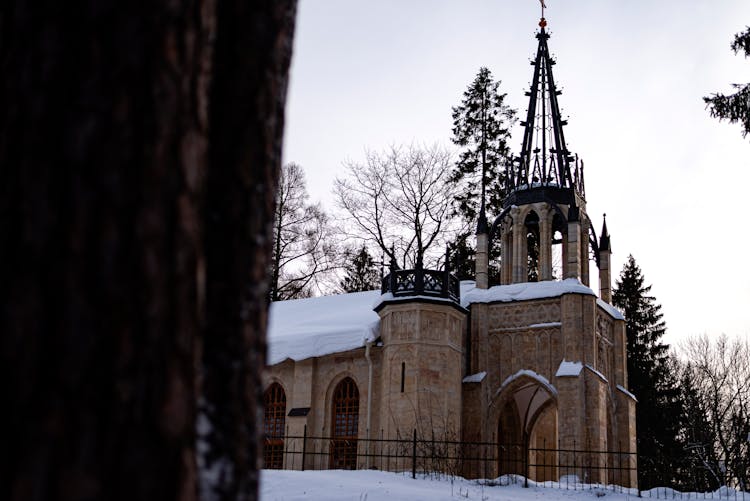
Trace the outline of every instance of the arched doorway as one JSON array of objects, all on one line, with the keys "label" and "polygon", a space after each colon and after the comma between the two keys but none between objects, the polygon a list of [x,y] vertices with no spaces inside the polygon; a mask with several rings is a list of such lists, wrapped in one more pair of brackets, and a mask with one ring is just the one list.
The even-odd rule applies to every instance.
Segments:
[{"label": "arched doorway", "polygon": [[554,389],[540,380],[525,376],[521,376],[507,385],[500,393],[500,410],[498,422],[498,464],[499,474],[520,474],[539,481],[556,479],[557,473],[556,461],[557,435],[557,409]]},{"label": "arched doorway", "polygon": [[283,468],[284,430],[285,426],[286,404],[285,392],[279,383],[274,383],[264,392],[264,439],[263,450],[264,468],[271,469],[279,469]]},{"label": "arched doorway", "polygon": [[355,469],[357,461],[357,449],[359,406],[359,394],[356,384],[351,378],[347,377],[338,384],[333,394],[332,409],[332,433],[330,461],[330,469]]}]

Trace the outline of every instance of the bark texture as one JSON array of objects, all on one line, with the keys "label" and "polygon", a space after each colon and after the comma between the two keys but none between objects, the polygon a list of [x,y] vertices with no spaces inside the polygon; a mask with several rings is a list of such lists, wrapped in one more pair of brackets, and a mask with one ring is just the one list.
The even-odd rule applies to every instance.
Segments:
[{"label": "bark texture", "polygon": [[0,383],[4,402],[0,420],[0,499],[21,500],[191,500],[200,497],[195,449],[198,401],[221,412],[214,432],[225,439],[210,439],[212,455],[233,462],[232,475],[205,493],[221,491],[224,499],[252,499],[256,493],[258,381],[264,355],[266,277],[273,198],[278,170],[295,1],[227,2],[181,0],[144,2],[26,2],[19,0],[0,7],[0,248]]},{"label": "bark texture", "polygon": [[207,332],[204,356],[206,406],[202,409],[211,423],[213,432],[208,440],[210,454],[205,463],[218,463],[220,473],[228,482],[207,481],[221,499],[251,499],[257,490],[262,420],[261,370],[265,366],[269,275],[275,196],[280,166],[284,108],[296,2],[291,0],[254,2],[229,0],[219,3],[211,116],[211,122],[222,127],[212,127],[210,137],[210,169],[207,180],[206,241]]}]

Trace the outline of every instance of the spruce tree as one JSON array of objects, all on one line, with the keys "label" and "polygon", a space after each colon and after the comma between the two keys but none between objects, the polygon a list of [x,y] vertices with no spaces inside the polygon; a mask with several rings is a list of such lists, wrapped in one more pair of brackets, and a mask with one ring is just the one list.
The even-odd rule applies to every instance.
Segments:
[{"label": "spruce tree", "polygon": [[[735,94],[725,95],[721,93],[716,93],[709,97],[703,97],[704,101],[710,110],[711,116],[721,120],[726,119],[731,123],[741,123],[743,138],[750,132],[750,83],[744,84],[731,84],[736,90]],[[735,35],[731,48],[734,53],[744,52],[745,57],[750,57],[750,27],[747,27],[745,31]]]},{"label": "spruce tree", "polygon": [[[459,278],[474,278],[473,262],[475,251],[472,242],[484,194],[487,214],[497,215],[501,212],[505,191],[506,166],[510,156],[509,142],[516,112],[505,103],[506,94],[499,91],[500,82],[494,80],[489,69],[482,67],[463,95],[460,105],[453,108],[453,143],[462,148],[459,158],[451,173],[449,182],[456,186],[452,216],[461,218],[463,228],[451,246],[451,253],[462,258],[458,270]],[[499,244],[490,249],[491,262],[499,258]]]},{"label": "spruce tree", "polygon": [[340,286],[343,292],[347,293],[374,290],[378,289],[380,285],[379,275],[374,261],[364,244],[359,251],[355,252],[350,249],[345,252],[345,262],[344,266],[345,274],[344,278],[340,282]]},{"label": "spruce tree", "polygon": [[673,482],[675,477],[663,478],[666,474],[675,475],[675,458],[681,454],[683,447],[680,438],[684,409],[680,399],[678,379],[674,361],[669,354],[669,345],[661,341],[666,329],[661,307],[650,293],[651,285],[645,285],[644,275],[631,254],[616,284],[613,294],[613,304],[622,310],[626,319],[628,388],[638,399],[636,410],[636,424],[638,448],[641,457],[639,461],[639,484],[643,489],[661,482]]}]

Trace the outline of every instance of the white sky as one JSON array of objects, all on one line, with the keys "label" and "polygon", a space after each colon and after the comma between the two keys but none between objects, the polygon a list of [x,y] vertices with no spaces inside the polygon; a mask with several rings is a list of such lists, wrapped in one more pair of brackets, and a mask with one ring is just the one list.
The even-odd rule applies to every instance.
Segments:
[{"label": "white sky", "polygon": [[[614,282],[630,252],[634,255],[664,312],[668,330],[666,341],[674,343],[694,333],[750,335],[750,224],[746,221],[750,196],[750,136],[743,140],[739,127],[710,118],[701,97],[717,91],[730,92],[730,83],[750,82],[750,62],[728,49],[733,36],[750,24],[750,0],[546,0],[550,50],[557,60],[554,79],[563,92],[559,99],[564,117],[570,117],[566,132],[568,147],[585,161],[588,211],[598,232],[604,211],[612,237]],[[286,119],[284,162],[295,161],[305,169],[310,196],[332,209],[332,178],[343,173],[343,160],[363,160],[365,148],[380,150],[391,144],[438,142],[451,148],[451,107],[457,105],[481,65],[489,67],[509,102],[524,117],[532,68],[528,62],[535,52],[540,6],[537,0],[300,0]],[[521,135],[517,130],[511,141],[515,154],[520,149]]]}]

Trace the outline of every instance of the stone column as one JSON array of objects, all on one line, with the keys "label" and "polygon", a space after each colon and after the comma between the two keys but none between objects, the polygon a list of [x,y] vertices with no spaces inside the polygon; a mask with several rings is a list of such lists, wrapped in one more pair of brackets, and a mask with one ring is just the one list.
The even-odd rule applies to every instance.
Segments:
[{"label": "stone column", "polygon": [[513,251],[513,243],[512,226],[506,222],[503,222],[502,245],[501,280],[501,284],[506,285],[512,283],[512,273]]},{"label": "stone column", "polygon": [[566,243],[566,269],[564,274],[564,278],[575,278],[580,279],[581,273],[580,245],[581,231],[581,226],[580,221],[576,219],[568,221],[568,229]]},{"label": "stone column", "polygon": [[589,265],[589,242],[590,222],[586,217],[582,222],[580,240],[580,257],[581,281],[585,286],[590,286]]},{"label": "stone column", "polygon": [[[313,382],[316,378],[315,369],[315,358],[310,358],[294,362],[294,374],[291,395],[287,395],[287,412],[293,408],[311,409],[308,414],[297,416],[287,416],[285,435],[293,437],[303,437],[307,425],[308,435],[313,433],[324,422],[325,409],[314,408],[315,399],[313,393]],[[291,453],[287,453],[284,462],[284,469],[302,469],[301,457]],[[299,438],[288,439],[284,450],[301,450],[303,440]],[[316,420],[315,416],[320,416],[321,420]],[[308,463],[312,460],[306,457]],[[310,464],[305,465],[309,468]]]},{"label": "stone column", "polygon": [[608,249],[601,249],[599,252],[599,266],[600,298],[607,303],[611,303],[611,282],[610,261],[611,251]]},{"label": "stone column", "polygon": [[488,265],[489,267],[488,258],[489,260],[488,251],[488,235],[485,233],[476,234],[477,242],[477,246],[475,263],[476,283],[476,287],[480,289],[488,289]]},{"label": "stone column", "polygon": [[550,211],[546,207],[539,210],[540,216],[540,238],[539,247],[540,253],[539,257],[540,279],[544,281],[552,279],[552,241]]},{"label": "stone column", "polygon": [[523,240],[525,238],[525,234],[523,221],[520,221],[520,210],[516,208],[513,211],[513,254],[512,279],[511,283],[515,283],[524,282],[526,277],[523,277],[523,272],[525,269],[524,262],[527,258],[523,250],[524,249]]}]

